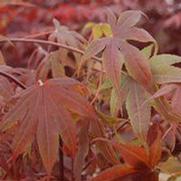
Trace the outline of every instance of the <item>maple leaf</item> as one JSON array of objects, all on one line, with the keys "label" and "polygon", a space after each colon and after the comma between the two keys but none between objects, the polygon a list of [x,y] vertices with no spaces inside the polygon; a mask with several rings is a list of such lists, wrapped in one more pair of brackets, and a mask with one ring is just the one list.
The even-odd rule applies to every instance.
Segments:
[{"label": "maple leaf", "polygon": [[179,29],[179,28],[181,25],[180,21],[181,23],[180,19],[181,21],[181,13],[179,12],[175,14],[170,17],[166,20],[165,19],[164,26],[167,27],[172,27],[173,28],[174,26],[175,29]]},{"label": "maple leaf", "polygon": [[94,40],[97,39],[98,39],[105,36],[112,36],[112,33],[110,25],[106,23],[99,23],[97,24],[92,22],[88,22],[90,23],[87,23],[83,29],[83,33],[84,33],[88,30],[91,30],[91,34],[90,38]]},{"label": "maple leaf", "polygon": [[58,51],[54,51],[47,55],[38,66],[36,74],[37,80],[41,79],[43,81],[47,80],[49,75],[50,75],[50,72],[53,78],[64,77],[65,75],[64,65],[62,64],[61,63],[61,58],[60,60],[61,54],[60,50],[56,50]]},{"label": "maple leaf", "polygon": [[76,181],[77,181],[81,180],[81,176],[82,168],[84,164],[85,157],[88,155],[89,149],[89,134],[88,136],[89,123],[83,120],[78,121],[81,123],[79,127],[80,127],[79,136],[79,147],[77,153],[77,155],[74,161],[74,176]]},{"label": "maple leaf", "polygon": [[131,174],[133,174],[139,172],[135,169],[131,167],[127,167],[122,165],[123,164],[119,164],[107,169],[99,174],[99,175],[94,178],[91,179],[91,181],[113,181],[117,179],[121,179],[121,178]]},{"label": "maple leaf", "polygon": [[120,100],[119,98],[114,87],[112,86],[112,82],[111,85],[111,89],[112,87],[110,98],[110,111],[113,116],[116,115],[117,115],[118,111],[122,109],[121,108],[127,97],[129,89],[130,77],[125,75],[122,75],[121,77],[121,81],[120,85],[121,83],[120,87],[122,91],[122,96]]},{"label": "maple leaf", "polygon": [[110,88],[112,87],[110,101],[110,112],[111,112],[113,116],[119,110],[124,102],[126,102],[126,109],[134,132],[138,137],[142,143],[145,143],[150,123],[151,115],[151,105],[150,107],[148,100],[147,102],[148,96],[148,94],[143,87],[130,77],[131,76],[126,75],[122,75],[121,78],[121,85],[120,87],[124,94],[122,98],[122,102],[119,102],[119,100],[115,90],[112,86],[112,83],[111,83],[106,80],[103,84],[101,88],[102,90]]},{"label": "maple leaf", "polygon": [[130,80],[129,83],[129,89],[126,101],[126,107],[128,114],[134,133],[136,133],[136,134],[142,143],[145,143],[146,141],[148,131],[150,123],[151,115],[151,107],[148,102],[144,102],[148,99],[148,94],[143,87],[133,80]]},{"label": "maple leaf", "polygon": [[150,88],[152,81],[152,76],[149,64],[144,56],[140,53],[139,49],[135,47],[127,42],[129,40],[133,40],[143,42],[151,42],[155,43],[155,41],[150,34],[148,34],[145,30],[138,28],[134,27],[140,19],[142,14],[140,11],[129,10],[131,11],[126,11],[120,14],[118,20],[112,11],[108,11],[108,16],[107,18],[112,30],[112,37],[105,37],[92,41],[86,50],[84,55],[84,59],[88,59],[94,56],[103,51],[104,66],[107,74],[114,84],[114,85],[118,92],[120,86],[120,82],[121,70],[124,62],[130,75],[139,82],[146,88]]},{"label": "maple leaf", "polygon": [[171,152],[173,152],[176,145],[177,138],[177,136],[179,141],[179,134],[180,136],[179,129],[179,125],[175,124],[171,124],[169,128],[166,129],[164,139],[165,144]]},{"label": "maple leaf", "polygon": [[83,44],[86,43],[86,40],[78,33],[74,31],[69,30],[68,27],[61,25],[60,24],[58,20],[54,19],[53,22],[55,27],[55,31],[49,36],[49,40],[55,41],[56,39],[57,41],[57,42],[68,45],[79,48],[83,49],[81,48],[83,48]]},{"label": "maple leaf", "polygon": [[[48,39],[51,41],[58,41],[56,42],[60,43],[83,50],[84,48],[84,46],[87,42],[85,38],[78,33],[74,31],[69,30],[69,28],[65,26],[61,25],[60,24],[58,20],[54,19],[53,22],[55,27],[55,31],[50,35]],[[80,60],[82,55],[78,53],[74,52],[71,52],[73,54],[78,67],[79,67],[81,63]],[[71,51],[69,51],[65,49],[59,48],[61,50],[60,54],[63,60],[64,59],[68,59],[68,53]]]},{"label": "maple leaf", "polygon": [[161,157],[161,150],[160,133],[158,128],[157,132],[158,130],[156,137],[149,147],[149,152],[148,152],[142,147],[136,146],[129,144],[125,144],[114,142],[112,142],[113,146],[123,159],[125,161],[126,165],[120,164],[116,165],[111,168],[109,168],[102,172],[97,176],[96,177],[91,179],[91,181],[99,181],[104,180],[109,181],[113,181],[116,179],[123,179],[124,181],[124,177],[130,176],[131,180],[134,180],[135,176],[142,178],[142,180],[157,181],[158,181],[158,176],[154,170],[154,169]]},{"label": "maple leaf", "polygon": [[5,60],[1,51],[0,52],[0,65],[4,65],[5,64]]},{"label": "maple leaf", "polygon": [[10,100],[14,93],[13,87],[9,81],[5,78],[4,77],[0,77],[0,108],[1,108]]},{"label": "maple leaf", "polygon": [[162,172],[170,174],[173,174],[178,172],[179,173],[181,167],[181,163],[177,157],[173,157],[173,156],[171,157],[165,162],[160,163],[159,166],[159,170],[160,168]]},{"label": "maple leaf", "polygon": [[181,61],[181,57],[179,56],[168,54],[162,54],[160,55],[156,55],[150,58],[150,61],[151,69],[155,82],[159,84],[168,83],[177,83],[181,82],[181,69],[177,67],[173,66],[173,64],[180,63]]},{"label": "maple leaf", "polygon": [[151,144],[150,143],[149,156],[149,164],[151,168],[154,168],[156,164],[157,165],[159,163],[161,156],[162,152],[161,135],[161,130],[160,132],[159,127],[157,124],[151,128],[156,130],[154,130],[156,133],[155,138]]},{"label": "maple leaf", "polygon": [[177,116],[174,120],[175,123],[179,123],[180,121],[180,119],[179,118],[181,113],[181,109],[180,108],[181,104],[180,101],[181,89],[181,85],[179,84],[168,84],[164,86],[157,90],[148,100],[157,99],[160,97],[162,97],[168,95],[170,93],[171,93],[170,104],[168,103],[165,108],[165,109],[169,109],[167,110],[168,114],[168,118],[167,116],[165,119],[171,121],[172,119],[172,117],[169,117],[172,113],[172,115],[177,115],[179,116],[178,118]]},{"label": "maple leaf", "polygon": [[47,81],[42,85],[35,85],[29,88],[22,92],[19,99],[12,109],[8,112],[0,123],[0,127],[1,131],[5,131],[9,128],[16,124],[17,130],[12,142],[13,154],[12,158],[16,159],[18,155],[25,151],[32,143],[36,138],[38,145],[40,154],[44,165],[46,169],[48,174],[50,174],[53,166],[57,158],[59,143],[59,134],[62,139],[64,144],[68,149],[72,157],[75,157],[77,150],[77,133],[75,123],[73,120],[71,113],[74,113],[85,118],[84,120],[85,122],[87,117],[89,120],[95,116],[93,109],[89,104],[87,100],[80,94],[85,94],[86,90],[84,86],[79,82],[69,78],[62,78],[58,79],[51,79]]},{"label": "maple leaf", "polygon": [[[136,146],[128,145],[124,145],[126,144],[120,146],[120,153],[124,154],[123,155],[124,160],[129,164],[137,168],[141,165],[144,165],[152,169],[156,166],[161,158],[161,153],[162,149],[161,144],[161,132],[158,126],[154,127],[151,128],[154,129],[156,136],[155,134],[155,139],[150,143],[149,148],[149,152],[147,152],[144,148]],[[128,152],[125,152],[125,155],[123,152],[127,150],[128,148]],[[130,158],[129,156],[130,153]],[[137,153],[139,154],[136,154]]]},{"label": "maple leaf", "polygon": [[118,144],[114,143],[113,144],[115,148],[121,155],[126,163],[135,168],[140,168],[149,167],[149,157],[144,148],[136,146],[134,146],[130,144],[120,144],[122,143]]},{"label": "maple leaf", "polygon": [[[177,64],[181,62],[181,57],[179,56],[168,54],[163,54],[159,55],[155,55],[150,58],[150,63],[152,74],[153,74],[154,82],[158,84],[161,84],[170,83],[166,85],[161,87],[161,89],[157,90],[156,86],[155,88],[155,92],[152,92],[152,96],[148,100],[155,99],[155,101],[154,106],[159,113],[167,120],[170,122],[176,122],[176,123],[180,122],[180,115],[179,115],[181,110],[179,109],[180,101],[180,88],[179,84],[181,80],[180,78],[181,76],[181,69],[173,65]],[[171,103],[171,107],[167,100],[162,97],[167,94],[169,93],[174,93],[172,94]],[[151,50],[148,46],[147,52],[147,54],[145,50],[142,51],[145,57],[146,54],[150,55]]]},{"label": "maple leaf", "polygon": [[[98,149],[100,153],[101,153],[108,163],[112,165],[120,163],[119,162],[119,158],[118,158],[116,153],[112,146],[112,145],[102,142],[98,142],[97,141],[96,146]],[[92,135],[93,140],[95,138],[101,138],[105,137],[105,132],[104,128],[103,123],[99,121],[96,121],[92,122],[91,120],[90,125],[90,132]]]}]

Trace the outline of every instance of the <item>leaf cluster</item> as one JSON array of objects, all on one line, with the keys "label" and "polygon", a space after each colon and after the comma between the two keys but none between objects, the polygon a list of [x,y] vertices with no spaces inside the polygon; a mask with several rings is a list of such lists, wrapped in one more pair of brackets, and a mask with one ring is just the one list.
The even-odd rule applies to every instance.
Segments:
[{"label": "leaf cluster", "polygon": [[[119,16],[110,10],[106,10],[106,23],[88,23],[83,30],[89,29],[90,37],[86,39],[81,34],[61,25],[58,20],[54,20],[54,31],[49,34],[47,39],[21,38],[15,38],[0,36],[0,43],[7,43],[7,46],[16,46],[16,42],[38,44],[28,59],[26,68],[16,68],[6,65],[5,57],[0,51],[0,107],[1,111],[0,118],[0,178],[10,180],[39,180],[74,180],[78,181],[89,180],[94,181],[139,180],[158,181],[162,174],[169,173],[169,179],[176,179],[181,173],[175,168],[181,166],[180,160],[181,128],[181,85],[181,70],[178,65],[181,61],[181,57],[169,54],[159,54],[157,41],[145,30],[135,25],[143,18],[147,18],[143,12],[135,10],[124,11]],[[143,44],[144,48],[140,49],[137,45],[138,42]]]}]

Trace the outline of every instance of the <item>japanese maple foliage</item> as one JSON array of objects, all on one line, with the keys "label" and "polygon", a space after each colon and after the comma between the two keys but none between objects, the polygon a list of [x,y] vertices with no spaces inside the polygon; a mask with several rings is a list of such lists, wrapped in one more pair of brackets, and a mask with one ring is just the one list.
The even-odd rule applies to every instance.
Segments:
[{"label": "japanese maple foliage", "polygon": [[[0,180],[26,180],[97,181],[159,181],[176,180],[181,174],[181,155],[180,151],[181,139],[181,70],[179,66],[181,62],[181,56],[166,53],[159,54],[159,43],[145,30],[137,24],[142,20],[147,21],[147,15],[139,10],[130,10],[119,13],[107,8],[104,12],[104,19],[103,23],[93,22],[87,23],[81,31],[75,31],[63,25],[56,19],[51,20],[55,27],[49,27],[51,31],[40,33],[41,39],[38,34],[27,36],[15,37],[4,34],[0,36],[0,43],[2,48],[0,54]],[[14,62],[15,67],[11,67],[6,60],[6,53],[14,53],[3,50],[13,49],[24,52],[27,46],[31,47],[31,51],[27,53],[22,69],[21,63]],[[13,2],[18,6],[34,7],[33,4],[19,1]],[[88,2],[82,0],[83,4]],[[144,0],[140,6],[144,4]]]}]

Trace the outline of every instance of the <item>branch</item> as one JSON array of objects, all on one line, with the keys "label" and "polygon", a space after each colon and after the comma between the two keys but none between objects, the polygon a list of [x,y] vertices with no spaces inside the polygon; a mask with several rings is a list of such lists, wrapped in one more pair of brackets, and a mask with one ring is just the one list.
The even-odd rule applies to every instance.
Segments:
[{"label": "branch", "polygon": [[[8,41],[15,42],[22,42],[37,43],[42,44],[51,45],[63,48],[64,49],[65,49],[75,52],[79,54],[84,55],[84,51],[80,50],[81,49],[74,48],[74,47],[59,43],[51,41],[37,39],[27,38],[29,39],[25,38],[8,38],[6,39],[0,39],[0,43],[3,43]],[[92,59],[97,60],[95,61],[101,62],[101,59],[95,56],[93,56]]]},{"label": "branch", "polygon": [[0,75],[1,75],[9,79],[10,79],[18,85],[19,85],[19,87],[23,88],[21,89],[26,89],[27,87],[20,81],[10,74],[2,71],[0,71]]}]

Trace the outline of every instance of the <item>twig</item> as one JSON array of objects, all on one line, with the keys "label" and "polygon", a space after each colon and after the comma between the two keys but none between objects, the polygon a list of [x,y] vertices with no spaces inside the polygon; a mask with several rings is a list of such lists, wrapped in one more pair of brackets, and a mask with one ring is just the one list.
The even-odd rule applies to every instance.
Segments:
[{"label": "twig", "polygon": [[90,160],[89,160],[83,168],[82,170],[84,170],[82,171],[86,170],[93,161],[97,159],[96,158],[95,156]]},{"label": "twig", "polygon": [[21,89],[26,89],[27,87],[20,81],[10,74],[2,71],[0,71],[0,75],[4,76],[5,77],[10,79],[18,85],[19,85],[19,87],[23,88]]},{"label": "twig", "polygon": [[[33,39],[29,38],[28,39],[24,38],[9,38],[9,37],[6,39],[2,39],[1,38],[0,43],[8,42],[6,41],[15,42],[22,42],[37,43],[42,44],[51,45],[59,47],[73,51],[82,55],[84,55],[84,51],[80,50],[81,49],[74,48],[74,47],[59,43],[51,41],[37,39]],[[101,62],[103,61],[99,58],[95,56],[91,57],[91,58],[99,62]]]},{"label": "twig", "polygon": [[98,97],[100,92],[100,88],[102,83],[103,77],[103,68],[101,64],[101,75],[100,76],[98,85],[97,90],[94,97],[91,102],[90,104],[93,105],[93,104],[96,100]]},{"label": "twig", "polygon": [[[71,46],[55,42],[51,41],[37,39],[29,38],[12,38],[6,37],[8,38],[0,39],[0,43],[9,42],[22,42],[33,43],[37,43],[42,44],[55,46],[60,47],[64,49],[65,49],[78,53],[82,55],[84,55],[84,51],[81,50],[77,48],[75,48]],[[94,56],[90,57],[94,60],[95,60],[100,63],[102,63],[102,59],[98,57]],[[122,74],[127,75],[127,73],[122,70]]]}]

